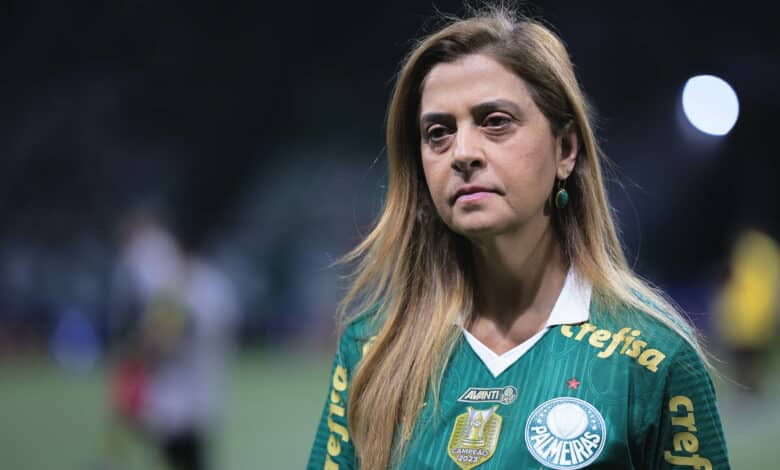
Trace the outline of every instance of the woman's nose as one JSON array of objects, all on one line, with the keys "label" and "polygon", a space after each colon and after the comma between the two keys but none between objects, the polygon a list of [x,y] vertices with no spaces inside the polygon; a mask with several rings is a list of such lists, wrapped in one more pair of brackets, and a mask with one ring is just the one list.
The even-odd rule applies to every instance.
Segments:
[{"label": "woman's nose", "polygon": [[456,171],[466,173],[474,170],[483,167],[485,163],[484,154],[481,147],[478,130],[474,129],[463,128],[457,132],[455,139],[455,145],[453,151],[453,157],[452,166]]}]

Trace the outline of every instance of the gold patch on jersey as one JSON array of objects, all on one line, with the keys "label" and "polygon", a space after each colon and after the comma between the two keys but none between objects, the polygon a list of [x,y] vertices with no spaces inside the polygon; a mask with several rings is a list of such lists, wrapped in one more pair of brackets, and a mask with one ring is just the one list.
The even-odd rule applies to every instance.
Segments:
[{"label": "gold patch on jersey", "polygon": [[496,413],[499,405],[486,409],[476,409],[471,406],[467,407],[467,412],[457,416],[448,445],[448,455],[462,470],[469,470],[482,464],[491,458],[495,452],[501,431],[502,417]]}]

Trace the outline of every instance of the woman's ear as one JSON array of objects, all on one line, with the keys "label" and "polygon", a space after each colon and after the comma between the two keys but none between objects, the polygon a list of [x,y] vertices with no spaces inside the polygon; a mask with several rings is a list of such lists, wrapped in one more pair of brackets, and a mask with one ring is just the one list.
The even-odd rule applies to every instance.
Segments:
[{"label": "woman's ear", "polygon": [[572,172],[574,168],[581,144],[577,128],[573,121],[570,121],[560,133],[557,139],[557,153],[558,157],[557,164],[557,178],[564,181]]}]

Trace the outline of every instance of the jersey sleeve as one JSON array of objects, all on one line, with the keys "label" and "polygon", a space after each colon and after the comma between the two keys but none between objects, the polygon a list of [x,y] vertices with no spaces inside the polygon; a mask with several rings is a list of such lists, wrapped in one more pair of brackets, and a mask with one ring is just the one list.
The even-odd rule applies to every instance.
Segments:
[{"label": "jersey sleeve", "polygon": [[675,355],[667,370],[665,383],[657,385],[664,387],[659,403],[661,410],[649,410],[646,419],[650,423],[645,452],[647,460],[645,468],[652,469],[673,469],[718,470],[730,468],[725,440],[717,407],[714,388],[708,372],[699,356],[686,342]]},{"label": "jersey sleeve", "polygon": [[354,324],[346,329],[339,342],[339,346],[334,359],[324,406],[307,466],[307,470],[337,470],[352,469],[357,467],[353,445],[347,422],[347,401],[351,376],[356,364],[360,357],[358,353],[359,344],[354,335]]}]

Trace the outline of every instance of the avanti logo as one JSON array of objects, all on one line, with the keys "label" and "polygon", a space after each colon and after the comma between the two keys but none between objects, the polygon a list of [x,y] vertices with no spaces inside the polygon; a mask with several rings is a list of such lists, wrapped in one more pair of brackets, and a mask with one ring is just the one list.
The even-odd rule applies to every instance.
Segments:
[{"label": "avanti logo", "polygon": [[459,402],[472,403],[485,403],[489,402],[498,403],[505,405],[509,405],[515,401],[518,395],[517,389],[513,386],[507,386],[503,387],[486,388],[474,387],[469,387],[458,399]]},{"label": "avanti logo", "polygon": [[532,412],[527,421],[525,431],[526,444],[530,452],[536,460],[545,466],[561,470],[570,470],[582,468],[592,463],[603,450],[606,437],[606,426],[603,418],[597,409],[588,402],[572,397],[560,397],[546,401]]}]

